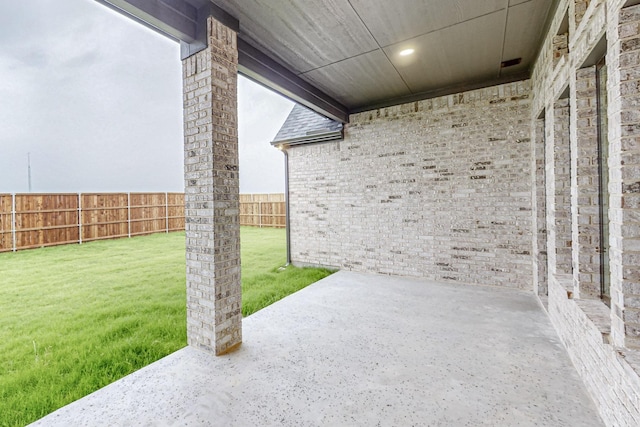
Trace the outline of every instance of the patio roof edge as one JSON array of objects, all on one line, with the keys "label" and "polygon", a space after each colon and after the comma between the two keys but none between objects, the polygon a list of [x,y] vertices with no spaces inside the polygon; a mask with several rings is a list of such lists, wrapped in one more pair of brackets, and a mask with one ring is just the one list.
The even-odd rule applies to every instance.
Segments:
[{"label": "patio roof edge", "polygon": [[343,129],[341,128],[340,130],[318,134],[314,134],[283,140],[274,140],[269,143],[274,146],[279,146],[281,145],[287,147],[296,145],[300,145],[324,142],[343,139]]},{"label": "patio roof edge", "polygon": [[429,99],[475,90],[493,86],[527,80],[531,77],[529,71],[523,71],[508,76],[488,81],[482,81],[462,84],[444,87],[400,97],[393,98],[376,103],[363,105],[352,109],[349,113],[353,114],[404,104]]},{"label": "patio roof edge", "polygon": [[342,123],[349,123],[349,110],[339,102],[277,62],[261,50],[253,46],[243,39],[238,38],[239,70],[245,76],[258,83],[279,93],[297,103],[301,104],[314,111],[326,117]]}]

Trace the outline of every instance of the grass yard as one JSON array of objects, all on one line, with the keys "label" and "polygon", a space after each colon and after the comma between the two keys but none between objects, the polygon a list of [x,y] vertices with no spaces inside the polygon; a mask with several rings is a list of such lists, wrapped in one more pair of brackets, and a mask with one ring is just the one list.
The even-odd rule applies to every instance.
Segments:
[{"label": "grass yard", "polygon": [[[124,239],[103,241],[0,254],[0,426],[23,426],[53,411],[185,346],[186,336],[184,233],[171,233]],[[278,268],[285,263],[285,230],[242,227],[242,263],[243,315],[248,315],[330,274],[330,270],[320,269]]]}]

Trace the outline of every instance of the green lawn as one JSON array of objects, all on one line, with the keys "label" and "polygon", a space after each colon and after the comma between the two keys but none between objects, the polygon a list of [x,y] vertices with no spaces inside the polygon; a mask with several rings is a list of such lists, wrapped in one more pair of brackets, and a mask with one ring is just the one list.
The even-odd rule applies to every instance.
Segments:
[{"label": "green lawn", "polygon": [[[0,254],[0,426],[18,426],[27,424],[186,345],[184,233],[171,233],[124,239],[103,241]],[[279,268],[285,261],[285,230],[250,228],[241,228],[243,311],[245,316],[330,274],[329,270],[319,269]]]}]

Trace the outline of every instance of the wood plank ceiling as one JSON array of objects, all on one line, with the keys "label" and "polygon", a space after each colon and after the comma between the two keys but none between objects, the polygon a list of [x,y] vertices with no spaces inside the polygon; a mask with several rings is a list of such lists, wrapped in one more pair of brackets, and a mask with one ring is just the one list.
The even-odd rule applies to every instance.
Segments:
[{"label": "wood plank ceiling", "polygon": [[[526,77],[534,61],[553,0],[267,0],[212,0],[216,5],[240,21],[240,37],[303,79],[343,104],[352,112],[430,94],[496,83],[507,80]],[[502,62],[522,58],[519,64],[506,68],[501,67]],[[413,49],[415,53],[405,56],[399,55],[404,49]]]}]

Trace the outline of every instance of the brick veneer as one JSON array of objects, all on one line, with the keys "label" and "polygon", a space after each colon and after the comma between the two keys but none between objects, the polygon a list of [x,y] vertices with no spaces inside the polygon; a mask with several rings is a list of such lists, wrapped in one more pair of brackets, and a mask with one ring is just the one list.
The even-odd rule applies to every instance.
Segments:
[{"label": "brick veneer", "polygon": [[292,259],[299,264],[318,264],[353,270],[426,277],[439,280],[499,285],[508,287],[531,288],[531,172],[529,86],[528,82],[519,82],[352,115],[342,142],[294,147],[290,149],[290,176]]},{"label": "brick veneer", "polygon": [[226,352],[241,342],[241,309],[239,215],[238,149],[237,130],[237,48],[236,33],[212,18],[208,18],[208,48],[183,60],[184,102],[186,251],[187,273],[187,332],[189,345],[219,354]]},{"label": "brick veneer", "polygon": [[[558,114],[558,99],[569,93],[571,192],[572,259],[570,280],[559,272],[564,268],[553,256],[563,242],[548,239],[549,288],[548,309],[550,317],[597,406],[606,425],[613,426],[640,426],[640,368],[637,338],[636,296],[640,288],[635,286],[640,260],[636,255],[640,246],[634,246],[637,220],[633,191],[628,191],[640,178],[635,129],[640,121],[637,81],[639,76],[640,54],[637,50],[640,30],[640,5],[623,9],[624,0],[561,0],[559,4],[534,69],[532,80],[532,127],[542,115],[547,122],[547,148],[558,146],[553,142],[566,136],[565,114]],[[606,44],[608,116],[610,219],[611,309],[598,299],[600,276],[598,195],[596,81],[594,62],[606,34]],[[568,50],[564,61],[553,60],[557,47],[557,33],[568,10],[569,19]],[[546,166],[547,176],[546,191],[555,191],[555,181],[548,178],[562,172],[563,163],[553,164],[554,159],[547,154]],[[558,222],[557,211],[547,205],[547,225],[554,228]],[[533,221],[537,223],[543,214],[537,211]]]},{"label": "brick veneer", "polygon": [[[614,128],[610,130],[610,143],[617,156],[612,156],[611,163],[615,162],[615,176],[611,178],[610,187],[613,211],[611,218],[616,246],[615,262],[618,263],[616,294],[616,315],[621,317],[624,324],[625,346],[640,349],[640,5],[624,9],[618,15],[618,40],[612,42],[619,59],[619,65],[611,75],[611,82],[618,90],[614,92],[615,100],[612,107],[616,110],[614,116]],[[614,297],[612,292],[612,306]]]}]

